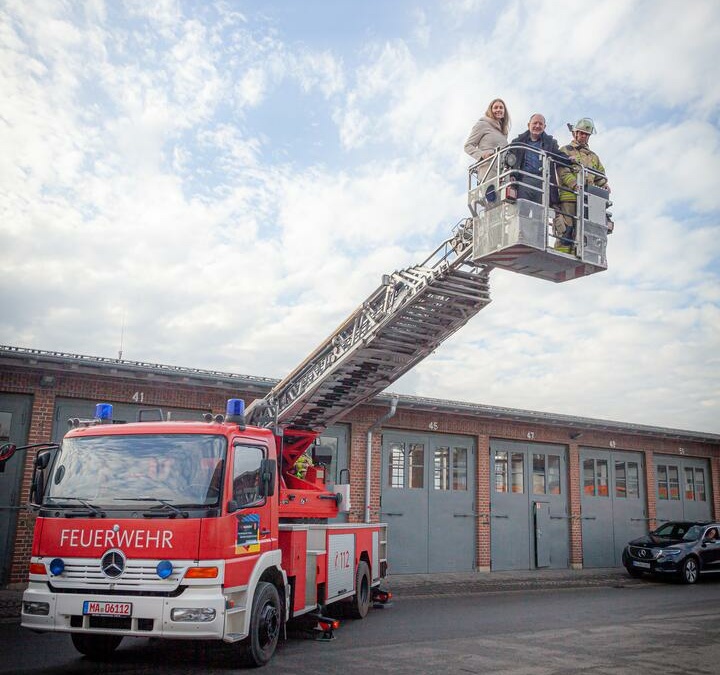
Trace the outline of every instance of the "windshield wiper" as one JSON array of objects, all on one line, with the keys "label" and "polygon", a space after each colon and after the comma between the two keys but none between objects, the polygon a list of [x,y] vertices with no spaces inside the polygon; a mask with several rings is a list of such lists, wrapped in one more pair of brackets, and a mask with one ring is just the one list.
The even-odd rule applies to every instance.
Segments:
[{"label": "windshield wiper", "polygon": [[[46,497],[46,501],[49,500],[57,501],[70,500],[80,502],[88,511],[88,515],[91,517],[107,517],[104,511],[83,498],[69,496],[55,497],[49,496],[51,497]],[[62,504],[53,504],[52,507],[63,508],[70,508],[70,505]],[[71,514],[66,514],[67,518],[76,515],[86,515],[83,513],[74,512]],[[44,503],[43,506],[51,506]]]},{"label": "windshield wiper", "polygon": [[115,501],[153,501],[158,502],[171,511],[171,513],[165,514],[159,513],[156,511],[143,512],[143,516],[148,517],[154,517],[167,515],[172,518],[179,516],[183,518],[188,518],[189,516],[188,511],[182,511],[170,502],[166,500],[154,497],[146,496],[141,497],[131,498],[116,498]]}]

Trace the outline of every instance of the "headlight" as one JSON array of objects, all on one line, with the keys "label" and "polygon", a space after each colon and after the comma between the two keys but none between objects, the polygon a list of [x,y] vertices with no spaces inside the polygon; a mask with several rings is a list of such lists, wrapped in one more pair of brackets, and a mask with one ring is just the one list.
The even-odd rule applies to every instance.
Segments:
[{"label": "headlight", "polygon": [[171,611],[171,618],[173,621],[184,622],[206,622],[213,621],[216,615],[216,611],[214,608],[176,608]]},{"label": "headlight", "polygon": [[44,602],[25,601],[23,604],[23,613],[29,615],[49,615],[49,603]]},{"label": "headlight", "polygon": [[674,557],[679,556],[683,551],[679,549],[675,549],[669,548],[671,549],[660,549],[657,556],[668,557]]}]

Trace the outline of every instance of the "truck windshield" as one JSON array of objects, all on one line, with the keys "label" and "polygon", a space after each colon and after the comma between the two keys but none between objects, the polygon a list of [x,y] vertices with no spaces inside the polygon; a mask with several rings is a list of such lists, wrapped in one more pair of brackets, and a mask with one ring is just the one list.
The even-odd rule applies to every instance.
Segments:
[{"label": "truck windshield", "polygon": [[131,435],[91,436],[65,439],[54,463],[45,496],[49,503],[55,504],[66,500],[86,500],[96,505],[101,504],[123,507],[122,500],[135,500],[146,497],[150,500],[164,500],[173,504],[206,506],[218,503],[222,486],[222,473],[227,444],[225,436],[198,434]]}]

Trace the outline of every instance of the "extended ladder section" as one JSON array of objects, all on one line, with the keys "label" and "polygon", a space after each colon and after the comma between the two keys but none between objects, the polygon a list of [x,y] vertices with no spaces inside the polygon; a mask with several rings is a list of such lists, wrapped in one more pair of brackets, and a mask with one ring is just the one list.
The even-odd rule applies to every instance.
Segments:
[{"label": "extended ladder section", "polygon": [[265,398],[250,405],[247,412],[248,423],[259,426],[279,425],[287,429],[321,431],[357,406],[378,394],[424,358],[490,302],[487,267],[469,262],[472,246],[471,222],[469,218],[453,237],[444,242],[421,264],[384,276],[382,284],[355,312],[292,373],[275,386]]}]

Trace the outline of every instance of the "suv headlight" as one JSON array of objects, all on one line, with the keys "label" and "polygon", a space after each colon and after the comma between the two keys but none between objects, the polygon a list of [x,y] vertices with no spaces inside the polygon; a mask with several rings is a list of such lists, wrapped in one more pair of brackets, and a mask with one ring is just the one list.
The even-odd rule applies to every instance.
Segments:
[{"label": "suv headlight", "polygon": [[660,549],[658,553],[658,557],[664,557],[666,558],[679,556],[683,551],[679,549],[668,548],[670,549]]}]

